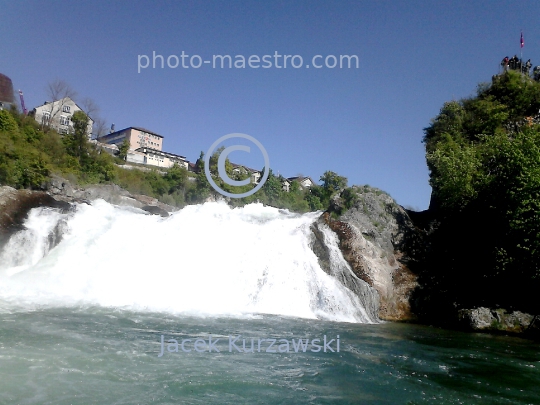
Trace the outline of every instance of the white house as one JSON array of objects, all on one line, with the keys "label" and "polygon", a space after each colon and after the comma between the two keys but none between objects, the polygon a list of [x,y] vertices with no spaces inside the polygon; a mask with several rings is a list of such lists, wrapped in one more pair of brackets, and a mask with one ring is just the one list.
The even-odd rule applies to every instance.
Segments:
[{"label": "white house", "polygon": [[165,168],[169,168],[176,164],[188,170],[189,164],[185,156],[182,156],[167,152],[150,148],[143,147],[128,151],[126,161],[132,163],[137,163]]},{"label": "white house", "polygon": [[290,191],[290,187],[291,183],[286,179],[282,179],[281,185],[282,183],[282,189],[283,191],[288,192]]},{"label": "white house", "polygon": [[310,188],[311,187],[315,184],[313,180],[309,177],[298,176],[294,177],[291,177],[287,178],[288,182],[290,183],[293,181],[297,181],[300,185],[300,189]]},{"label": "white house", "polygon": [[[43,126],[47,126],[56,130],[61,134],[65,134],[73,132],[73,125],[71,118],[76,111],[84,111],[70,98],[65,96],[65,98],[52,102],[46,102],[42,105],[35,108],[31,111],[29,115],[33,116],[35,120]],[[88,139],[91,139],[92,134],[93,120],[89,117],[89,122],[87,128],[87,133]]]},{"label": "white house", "polygon": [[237,173],[242,175],[242,177],[243,177],[249,174],[250,178],[250,182],[253,184],[258,184],[258,183],[262,176],[261,172],[258,170],[254,169],[241,165],[233,163],[231,163],[233,167],[232,173]]}]

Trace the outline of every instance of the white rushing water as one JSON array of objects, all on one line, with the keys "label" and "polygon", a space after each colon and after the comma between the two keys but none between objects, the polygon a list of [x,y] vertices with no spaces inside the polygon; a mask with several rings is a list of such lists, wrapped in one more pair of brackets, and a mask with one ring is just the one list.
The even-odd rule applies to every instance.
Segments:
[{"label": "white rushing water", "polygon": [[[25,224],[26,229],[13,236],[0,254],[0,307],[9,310],[19,307],[91,305],[125,308],[141,311],[157,311],[206,315],[237,315],[262,313],[350,322],[377,322],[376,307],[372,301],[377,298],[370,286],[359,280],[361,291],[358,296],[320,268],[317,257],[310,248],[310,226],[319,215],[315,213],[298,215],[258,204],[232,209],[223,202],[189,206],[167,218],[143,214],[138,210],[113,206],[99,199],[91,205],[79,205],[75,213],[62,215],[53,210],[40,208],[32,210]],[[337,239],[325,237],[331,253],[332,274],[342,271],[350,272],[337,247]],[[54,233],[64,233],[61,242],[50,250]]]}]

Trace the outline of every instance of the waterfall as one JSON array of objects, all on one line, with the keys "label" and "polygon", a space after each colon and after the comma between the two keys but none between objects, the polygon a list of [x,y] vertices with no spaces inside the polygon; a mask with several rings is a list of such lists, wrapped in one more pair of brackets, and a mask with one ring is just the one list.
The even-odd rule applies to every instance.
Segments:
[{"label": "waterfall", "polygon": [[330,253],[330,274],[322,270],[310,246],[312,235],[310,228],[320,213],[296,214],[259,204],[251,204],[241,208],[232,208],[220,201],[188,206],[166,218],[144,214],[141,210],[115,206],[98,199],[92,205],[80,204],[74,213],[61,214],[51,209],[32,209],[25,223],[25,229],[13,235],[0,254],[0,308],[48,306],[103,306],[145,311],[157,311],[204,316],[224,315],[275,314],[286,316],[363,323],[377,322],[378,296],[374,289],[355,277],[339,251],[335,234],[329,229],[324,230],[325,242]]}]

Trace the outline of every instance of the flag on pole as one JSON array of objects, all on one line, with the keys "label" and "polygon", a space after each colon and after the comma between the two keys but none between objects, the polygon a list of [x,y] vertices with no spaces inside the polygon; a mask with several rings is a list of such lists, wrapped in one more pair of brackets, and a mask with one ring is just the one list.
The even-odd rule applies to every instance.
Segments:
[{"label": "flag on pole", "polygon": [[523,34],[521,31],[521,34],[520,43],[522,49],[524,46],[524,41]]}]

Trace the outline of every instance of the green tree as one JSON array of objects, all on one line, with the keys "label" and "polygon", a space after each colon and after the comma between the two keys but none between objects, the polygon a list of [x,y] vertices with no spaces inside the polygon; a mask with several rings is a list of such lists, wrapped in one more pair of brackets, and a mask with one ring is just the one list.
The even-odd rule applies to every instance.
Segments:
[{"label": "green tree", "polygon": [[324,208],[319,197],[315,195],[311,191],[306,194],[306,195],[305,199],[308,204],[310,210],[312,211],[316,211],[324,209]]},{"label": "green tree", "polygon": [[19,128],[16,121],[12,115],[12,114],[5,110],[0,110],[0,131],[4,131],[12,133],[17,133]]},{"label": "green tree", "polygon": [[274,176],[272,169],[269,169],[269,174],[267,179],[265,183],[262,188],[268,200],[268,203],[274,205],[279,201],[281,196],[283,192],[282,188],[283,188],[282,184],[278,177]]},{"label": "green tree", "polygon": [[347,187],[347,178],[339,175],[332,171],[325,171],[323,175],[320,178],[322,185],[320,189],[314,189],[312,190],[315,194],[320,200],[324,207],[328,207],[330,202],[331,197],[337,192]]},{"label": "green tree", "polygon": [[170,195],[176,191],[184,190],[187,182],[188,177],[188,173],[186,169],[182,167],[175,163],[171,168],[170,167],[164,177],[165,181],[169,184],[169,189],[168,191]]},{"label": "green tree", "polygon": [[347,187],[347,182],[348,182],[346,177],[340,176],[336,173],[331,171],[326,171],[320,178],[321,183],[322,181],[322,186],[327,192],[330,195],[342,189]]},{"label": "green tree", "polygon": [[[210,170],[211,174],[219,178],[218,163],[219,157],[226,147],[222,146],[215,151],[210,158],[209,161]],[[233,166],[228,157],[225,160],[225,170],[228,176],[232,178],[233,170]],[[201,151],[201,156],[205,156],[204,155]]]},{"label": "green tree", "polygon": [[87,115],[81,111],[76,111],[71,118],[73,125],[73,130],[71,133],[64,135],[64,140],[67,152],[78,159],[80,164],[82,165],[88,153],[89,147],[87,133],[88,123],[89,121]]},{"label": "green tree", "polygon": [[126,137],[120,146],[119,149],[118,157],[123,160],[126,160],[128,151],[129,151],[130,147],[130,143],[128,139]]},{"label": "green tree", "polygon": [[478,99],[486,99],[495,100],[506,107],[509,122],[514,122],[524,117],[537,115],[540,108],[540,83],[533,80],[517,72],[510,71],[505,74],[496,76],[490,85],[484,88],[484,90],[479,92]]},{"label": "green tree", "polygon": [[446,133],[433,151],[426,154],[427,163],[431,171],[430,186],[437,192],[437,196],[442,203],[443,206],[452,209],[461,210],[468,202],[477,197],[481,184],[485,179],[482,172],[482,167],[483,163],[476,147],[469,143],[460,143],[455,141],[450,135]]},{"label": "green tree", "polygon": [[204,171],[204,152],[202,151],[201,150],[200,155],[195,164],[197,172],[201,172]]},{"label": "green tree", "polygon": [[201,150],[200,155],[195,164],[197,172],[196,177],[196,181],[194,186],[189,185],[186,189],[186,196],[185,198],[187,202],[195,203],[202,202],[211,194],[211,186],[206,177],[204,167],[205,167],[204,158],[204,152]]}]

